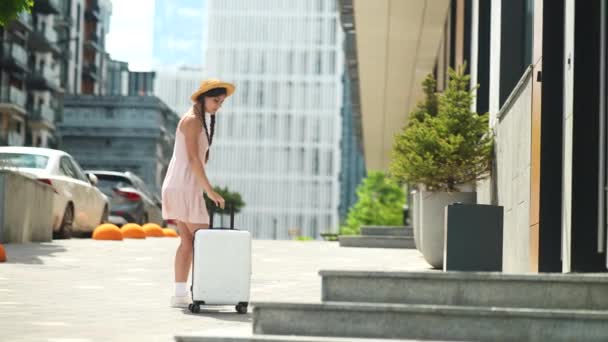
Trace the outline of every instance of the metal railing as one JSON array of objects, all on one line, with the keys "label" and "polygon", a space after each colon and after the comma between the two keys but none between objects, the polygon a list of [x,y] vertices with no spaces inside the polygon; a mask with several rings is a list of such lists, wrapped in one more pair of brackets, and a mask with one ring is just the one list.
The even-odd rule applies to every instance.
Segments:
[{"label": "metal railing", "polygon": [[12,86],[8,86],[10,87],[5,87],[0,90],[0,102],[6,102],[17,105],[25,109],[26,101],[26,96],[24,92],[19,89]]},{"label": "metal railing", "polygon": [[5,43],[4,48],[4,54],[8,56],[10,56],[16,61],[20,63],[20,64],[27,65],[28,60],[28,56],[26,50],[21,46],[17,44],[13,43]]},{"label": "metal railing", "polygon": [[35,109],[31,112],[32,116],[31,114],[32,119],[37,120],[43,120],[52,123],[56,122],[55,121],[55,110],[52,108],[48,106],[42,106],[39,108]]},{"label": "metal railing", "polygon": [[55,44],[57,41],[58,34],[54,28],[50,26],[47,26],[39,22],[34,29],[35,32],[41,35],[51,44]]},{"label": "metal railing", "polygon": [[20,21],[31,28],[33,25],[31,14],[23,11],[22,13],[21,11],[16,19]]}]

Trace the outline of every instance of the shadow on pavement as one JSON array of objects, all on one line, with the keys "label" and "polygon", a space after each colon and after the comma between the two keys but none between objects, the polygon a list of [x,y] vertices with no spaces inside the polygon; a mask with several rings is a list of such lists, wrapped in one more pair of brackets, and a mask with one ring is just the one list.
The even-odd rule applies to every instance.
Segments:
[{"label": "shadow on pavement", "polygon": [[39,257],[50,257],[56,254],[66,252],[67,250],[64,246],[58,245],[51,242],[46,242],[44,243],[36,243],[14,244],[5,244],[4,246],[6,251],[7,257],[6,263],[11,264],[44,264],[44,261]]},{"label": "shadow on pavement", "polygon": [[230,311],[226,308],[205,308],[201,307],[200,313],[191,313],[188,309],[184,309],[183,312],[185,315],[194,316],[198,316],[217,319],[226,321],[235,322],[252,323],[252,315],[251,311],[246,314],[239,314],[235,311]]}]

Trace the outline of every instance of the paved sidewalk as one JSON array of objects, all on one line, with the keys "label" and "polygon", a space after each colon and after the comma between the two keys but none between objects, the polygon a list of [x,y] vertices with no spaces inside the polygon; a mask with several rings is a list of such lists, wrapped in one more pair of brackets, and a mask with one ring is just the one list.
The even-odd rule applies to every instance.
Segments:
[{"label": "paved sidewalk", "polygon": [[[174,335],[202,332],[209,333],[232,331],[241,334],[251,332],[251,314],[237,315],[232,306],[205,309],[200,315],[192,315],[186,310],[171,308],[167,305],[173,288],[173,259],[178,240],[167,238],[149,238],[145,240],[127,240],[120,242],[111,242],[77,239],[40,244],[6,245],[9,263],[0,263],[0,341],[45,341],[68,342],[109,341],[172,341]],[[428,266],[417,250],[341,248],[334,242],[257,241],[253,241],[253,260],[252,301],[291,301],[318,302],[320,298],[320,278],[317,272],[322,269],[415,270],[429,270]]]}]

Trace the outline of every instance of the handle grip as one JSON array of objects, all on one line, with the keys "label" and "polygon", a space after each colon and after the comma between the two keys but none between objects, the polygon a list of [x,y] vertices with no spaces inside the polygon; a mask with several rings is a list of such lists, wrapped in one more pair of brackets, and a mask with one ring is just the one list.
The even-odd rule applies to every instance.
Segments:
[{"label": "handle grip", "polygon": [[[230,204],[228,207],[230,210],[230,229],[234,231],[234,222],[235,212],[235,208],[234,204]],[[213,221],[214,222],[215,207],[212,206],[209,210],[210,220],[210,229],[214,229]]]}]

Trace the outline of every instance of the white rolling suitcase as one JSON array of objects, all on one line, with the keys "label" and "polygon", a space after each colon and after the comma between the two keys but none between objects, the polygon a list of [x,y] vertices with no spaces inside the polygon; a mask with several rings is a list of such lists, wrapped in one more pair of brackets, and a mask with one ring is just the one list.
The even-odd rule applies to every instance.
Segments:
[{"label": "white rolling suitcase", "polygon": [[213,212],[210,210],[210,229],[200,229],[195,232],[193,243],[192,285],[191,289],[192,295],[192,303],[189,307],[190,312],[199,313],[201,305],[236,305],[236,311],[241,314],[247,313],[250,294],[251,264],[251,236],[249,232],[234,229],[234,208],[231,208],[230,221],[230,228],[213,228]]}]

